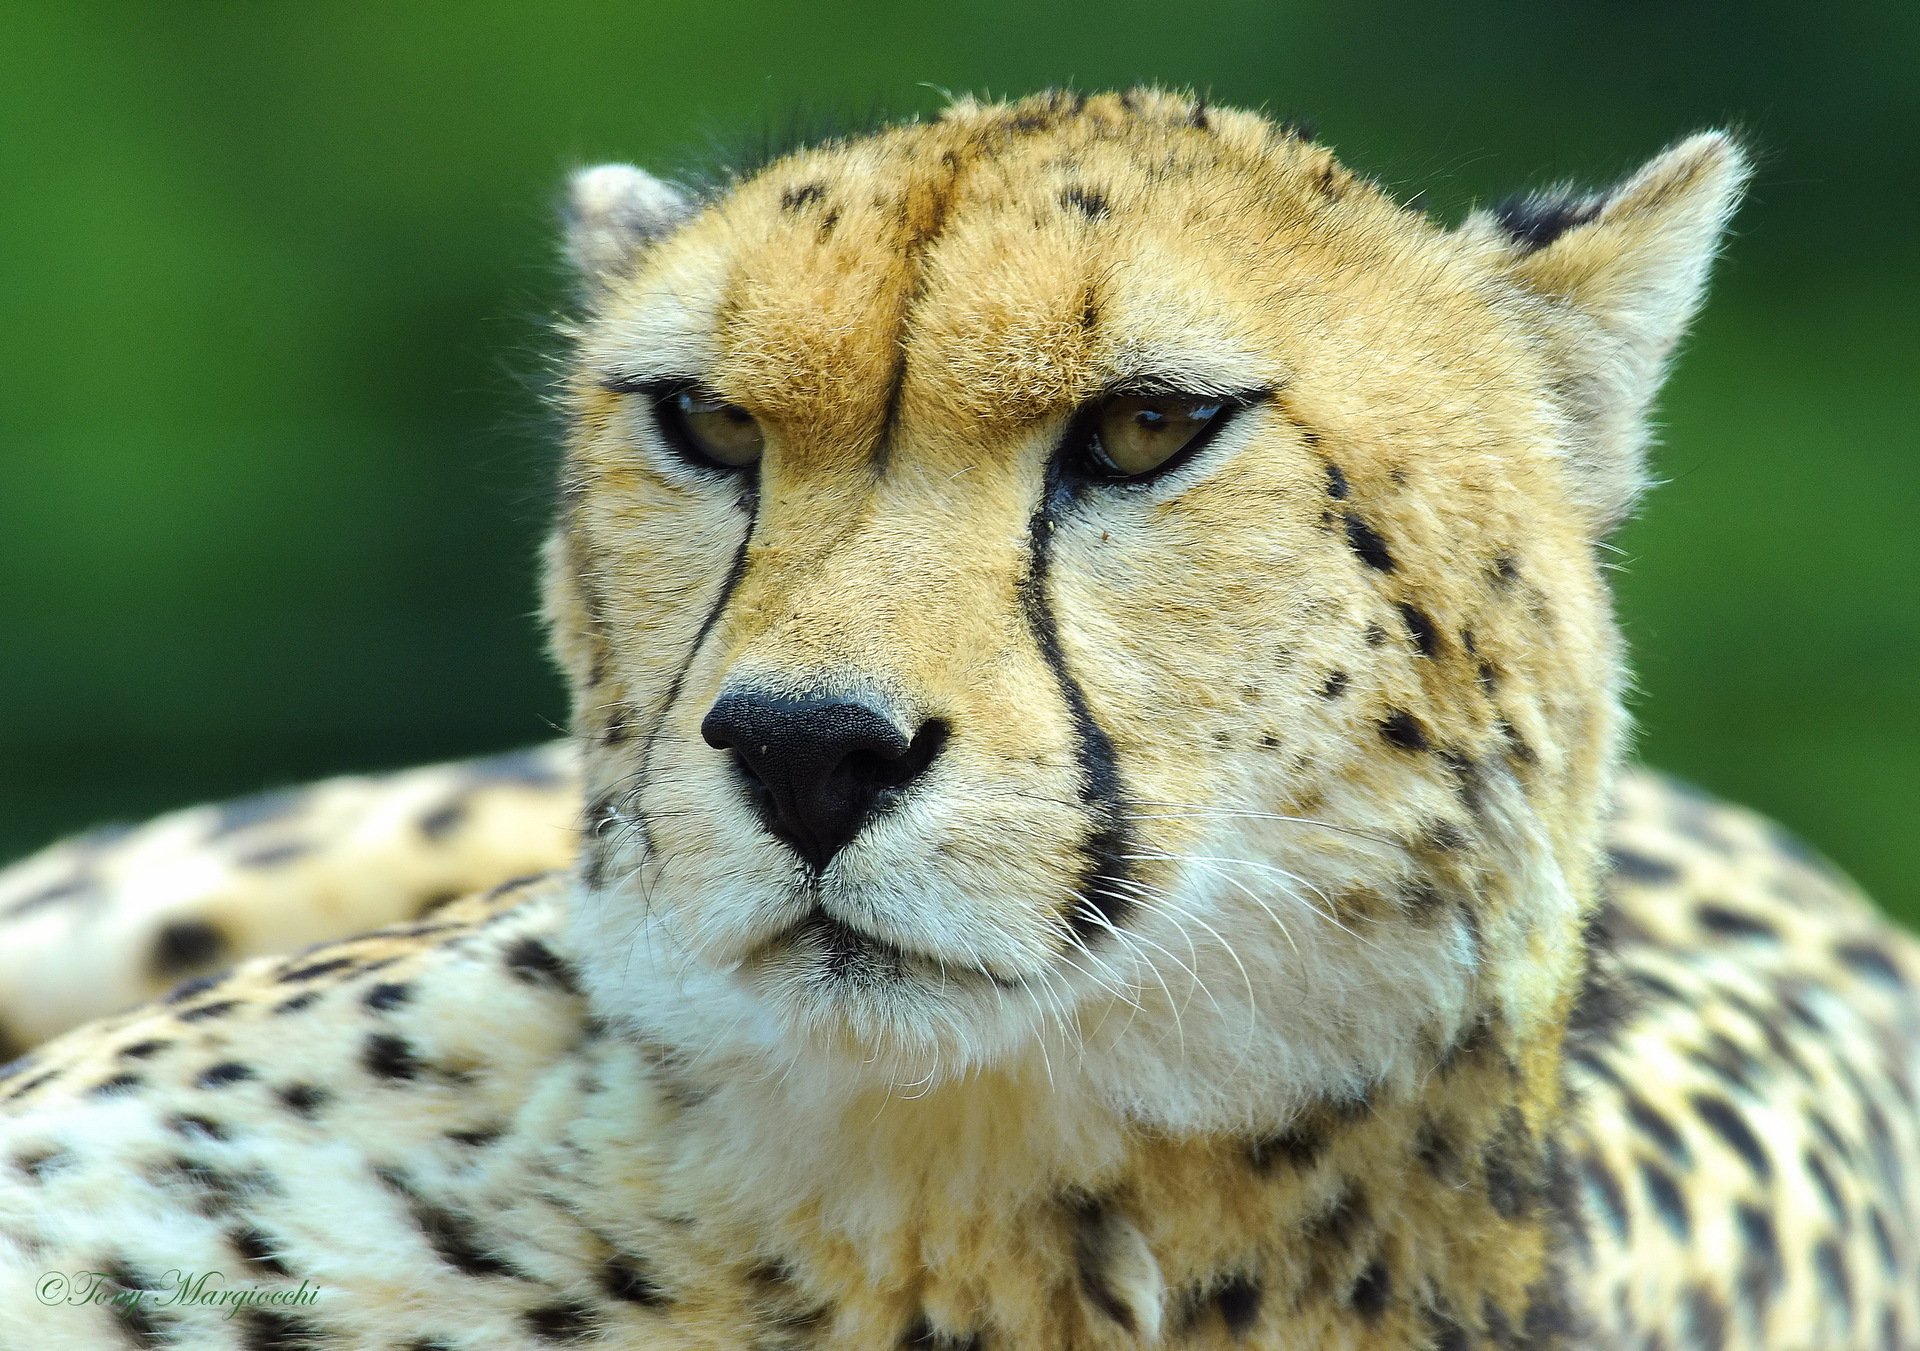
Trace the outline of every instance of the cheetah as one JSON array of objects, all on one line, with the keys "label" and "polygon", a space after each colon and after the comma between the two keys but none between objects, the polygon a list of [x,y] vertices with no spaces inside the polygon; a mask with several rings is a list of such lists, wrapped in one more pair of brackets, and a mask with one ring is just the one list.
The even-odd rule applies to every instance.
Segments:
[{"label": "cheetah", "polygon": [[[701,195],[616,164],[573,179],[566,244],[581,286],[563,391],[569,440],[545,571],[548,629],[575,700],[571,738],[507,801],[483,764],[187,813],[119,838],[59,845],[0,883],[15,946],[2,1005],[27,1052],[0,1077],[0,1346],[846,1348],[1909,1348],[1920,1346],[1920,953],[1834,870],[1771,824],[1623,762],[1625,662],[1598,552],[1644,486],[1649,409],[1749,168],[1726,134],[1687,138],[1608,191],[1525,196],[1449,227],[1397,202],[1296,127],[1160,90],[980,103],[796,151]],[[125,928],[88,996],[61,992],[91,912]],[[127,1010],[167,978],[243,959]]]}]

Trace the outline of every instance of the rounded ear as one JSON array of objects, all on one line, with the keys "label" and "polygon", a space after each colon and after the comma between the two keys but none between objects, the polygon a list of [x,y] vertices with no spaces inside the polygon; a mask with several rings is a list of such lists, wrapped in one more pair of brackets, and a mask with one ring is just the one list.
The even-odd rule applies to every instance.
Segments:
[{"label": "rounded ear", "polygon": [[629,273],[635,260],[648,244],[666,235],[692,215],[696,203],[680,189],[630,165],[614,163],[580,170],[570,178],[565,209],[565,249],[576,273],[584,301],[597,304],[611,285]]},{"label": "rounded ear", "polygon": [[1600,193],[1549,193],[1521,196],[1470,218],[1462,228],[1494,240],[1512,281],[1542,302],[1539,311],[1567,427],[1566,452],[1575,492],[1601,532],[1627,516],[1646,481],[1647,414],[1674,350],[1699,305],[1708,272],[1750,170],[1750,159],[1728,133],[1716,131],[1693,136],[1662,153],[1621,184]]}]

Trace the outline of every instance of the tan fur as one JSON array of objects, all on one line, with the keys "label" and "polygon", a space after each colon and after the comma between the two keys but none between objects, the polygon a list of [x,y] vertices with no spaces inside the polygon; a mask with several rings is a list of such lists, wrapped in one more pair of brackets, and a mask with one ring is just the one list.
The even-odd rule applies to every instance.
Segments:
[{"label": "tan fur", "polygon": [[[43,1048],[0,1087],[17,1182],[0,1188],[0,1240],[21,1276],[81,1262],[136,1275],[273,1248],[335,1295],[282,1334],[321,1344],[736,1346],[1539,1348],[1641,1344],[1868,1348],[1919,1335],[1913,1084],[1920,1067],[1920,957],[1847,890],[1741,814],[1617,771],[1623,662],[1594,550],[1643,480],[1644,417],[1745,172],[1721,135],[1685,141],[1614,192],[1533,227],[1490,213],[1445,230],[1259,117],[1142,91],[951,108],[940,120],[796,153],[702,205],[624,165],[576,181],[570,239],[591,305],[575,331],[562,516],[546,557],[553,647],[573,682],[585,815],[571,873],[454,906],[422,922],[238,973]],[[905,724],[951,728],[929,770],[813,876],[764,828],[699,727],[721,695],[745,687],[878,698]],[[1139,381],[1254,400],[1201,454],[1150,484],[1079,483],[1059,462],[1061,434],[1084,401]],[[693,379],[759,420],[767,452],[751,478],[702,473],[668,451],[635,381]],[[103,1324],[33,1312],[0,1299],[0,1333],[81,1346]],[[837,958],[805,938],[816,910],[866,937]],[[209,1347],[251,1334],[169,1313]]]}]

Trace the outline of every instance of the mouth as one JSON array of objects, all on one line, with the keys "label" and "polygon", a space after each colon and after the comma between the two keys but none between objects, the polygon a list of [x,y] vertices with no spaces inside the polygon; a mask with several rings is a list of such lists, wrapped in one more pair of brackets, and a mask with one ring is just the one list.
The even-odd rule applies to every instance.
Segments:
[{"label": "mouth", "polygon": [[816,963],[823,981],[874,984],[896,982],[930,974],[941,980],[955,977],[979,979],[1004,989],[1018,989],[1019,983],[977,964],[958,964],[927,953],[908,949],[839,920],[817,907],[763,946],[763,960],[797,955]]}]

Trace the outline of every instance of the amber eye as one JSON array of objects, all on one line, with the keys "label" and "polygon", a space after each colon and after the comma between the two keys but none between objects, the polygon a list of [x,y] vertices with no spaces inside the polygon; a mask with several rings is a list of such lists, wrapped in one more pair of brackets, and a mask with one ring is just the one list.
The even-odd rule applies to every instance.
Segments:
[{"label": "amber eye", "polygon": [[656,397],[655,415],[663,435],[675,448],[688,458],[730,471],[746,470],[758,463],[764,448],[764,434],[757,420],[747,410],[691,387],[667,390]]},{"label": "amber eye", "polygon": [[1083,413],[1080,453],[1087,473],[1110,479],[1131,479],[1145,476],[1170,465],[1185,450],[1196,448],[1234,412],[1238,404],[1219,395],[1113,395],[1099,401]]}]

